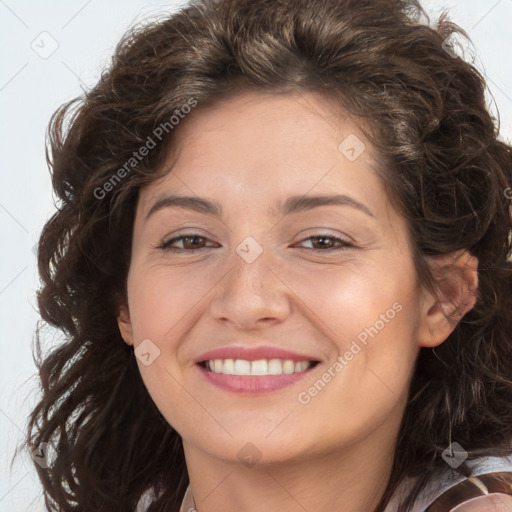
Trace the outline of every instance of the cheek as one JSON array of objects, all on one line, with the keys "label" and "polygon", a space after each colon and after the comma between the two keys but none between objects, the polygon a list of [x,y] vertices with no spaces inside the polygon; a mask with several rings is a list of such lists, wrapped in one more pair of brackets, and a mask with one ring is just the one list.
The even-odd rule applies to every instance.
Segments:
[{"label": "cheek", "polygon": [[336,437],[340,425],[354,433],[362,423],[378,424],[384,420],[396,406],[405,401],[418,349],[415,343],[416,324],[418,317],[416,295],[410,292],[414,289],[414,274],[403,265],[403,272],[384,271],[377,267],[361,269],[345,267],[330,275],[317,275],[313,283],[302,280],[303,289],[297,291],[307,297],[307,310],[313,312],[311,319],[332,343],[336,351],[321,378],[322,382],[318,380],[305,383],[300,403],[309,402],[305,406],[312,429],[321,428],[326,432],[325,413],[328,409],[332,421],[327,428]]},{"label": "cheek", "polygon": [[128,295],[130,299],[130,312],[135,339],[154,338],[156,343],[168,343],[177,338],[172,332],[179,332],[181,323],[187,324],[188,315],[194,315],[194,309],[198,307],[209,291],[213,288],[215,281],[209,282],[204,272],[191,272],[185,268],[172,268],[162,265],[144,271],[134,272],[128,278]]},{"label": "cheek", "polygon": [[289,275],[288,279],[293,285],[293,292],[307,307],[301,308],[301,314],[308,315],[308,320],[323,331],[327,338],[335,341],[340,350],[344,349],[351,340],[358,339],[363,343],[382,333],[381,340],[394,333],[392,337],[397,337],[410,339],[410,331],[414,324],[415,316],[412,290],[414,285],[412,269],[409,273],[404,263],[400,272],[382,268],[381,262],[360,264],[356,262],[346,262],[342,265],[333,266],[313,272],[303,272],[299,275]]},{"label": "cheek", "polygon": [[314,437],[318,439],[317,432],[322,432],[322,436],[316,449],[320,451],[350,442],[355,443],[359,440],[361,435],[367,435],[381,428],[393,430],[398,429],[406,402],[410,381],[412,377],[417,351],[410,338],[411,327],[399,316],[406,313],[404,308],[380,330],[371,328],[373,324],[361,332],[366,335],[366,342],[362,343],[356,336],[338,344],[339,355],[326,368],[322,375],[317,375],[316,379],[305,383],[296,399],[299,404],[296,418],[300,419],[302,438]]},{"label": "cheek", "polygon": [[[197,322],[201,313],[203,302],[218,280],[212,278],[210,283],[204,273],[183,268],[161,265],[139,271],[134,267],[128,278],[128,292],[131,318],[136,350],[141,341],[148,339],[158,347],[159,356],[148,366],[137,360],[140,373],[144,383],[155,404],[167,421],[178,431],[190,429],[187,416],[199,415],[204,423],[202,408],[194,409],[195,404],[183,386],[184,378],[184,367],[189,361],[183,352],[187,345],[183,340]],[[183,410],[189,411],[183,418]]]},{"label": "cheek", "polygon": [[132,326],[136,349],[144,340],[149,339],[158,349],[158,354],[148,366],[138,357],[137,363],[144,384],[154,403],[169,424],[181,432],[184,410],[191,411],[190,398],[182,389],[183,375],[177,359],[183,330],[189,328],[190,317],[193,306],[198,300],[198,293],[194,291],[194,287],[185,277],[183,273],[163,266],[140,270],[134,267],[128,277],[128,293]]}]

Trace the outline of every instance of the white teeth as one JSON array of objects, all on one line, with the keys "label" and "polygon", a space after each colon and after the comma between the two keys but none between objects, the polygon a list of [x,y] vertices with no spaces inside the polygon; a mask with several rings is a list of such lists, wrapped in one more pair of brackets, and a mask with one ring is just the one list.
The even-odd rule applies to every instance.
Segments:
[{"label": "white teeth", "polygon": [[221,371],[217,373],[235,374],[234,367],[234,360],[232,359],[227,359],[223,361],[221,360],[220,359],[222,366]]},{"label": "white teeth", "polygon": [[283,365],[283,373],[288,374],[293,373],[294,371],[295,366],[294,362],[290,360],[286,360]]},{"label": "white teeth", "polygon": [[295,363],[294,373],[295,372],[299,372],[303,371],[307,369],[309,365],[309,363],[305,361],[301,362],[299,362]]},{"label": "white teeth", "polygon": [[247,376],[252,375],[264,376],[267,375],[273,375],[290,374],[296,372],[302,372],[309,368],[311,363],[307,361],[295,362],[291,360],[270,359],[270,360],[263,359],[251,361],[240,359],[215,359],[206,362],[206,366],[211,372],[233,375]]},{"label": "white teeth", "polygon": [[251,373],[251,363],[250,361],[237,359],[234,364],[234,374],[237,375],[250,375]]},{"label": "white teeth", "polygon": [[283,373],[282,368],[282,364],[281,360],[277,359],[270,359],[268,363],[268,374],[271,375],[278,375]]},{"label": "white teeth", "polygon": [[251,361],[251,375],[267,375],[268,364],[266,360],[262,360]]}]

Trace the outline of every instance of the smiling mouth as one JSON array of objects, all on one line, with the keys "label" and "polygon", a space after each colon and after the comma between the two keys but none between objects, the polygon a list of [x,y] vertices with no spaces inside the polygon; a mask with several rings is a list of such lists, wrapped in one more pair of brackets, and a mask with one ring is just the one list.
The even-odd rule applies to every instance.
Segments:
[{"label": "smiling mouth", "polygon": [[288,359],[263,359],[250,361],[242,359],[214,359],[202,361],[199,364],[202,368],[213,373],[228,375],[247,376],[259,376],[282,375],[305,372],[317,365],[320,361],[295,361]]}]

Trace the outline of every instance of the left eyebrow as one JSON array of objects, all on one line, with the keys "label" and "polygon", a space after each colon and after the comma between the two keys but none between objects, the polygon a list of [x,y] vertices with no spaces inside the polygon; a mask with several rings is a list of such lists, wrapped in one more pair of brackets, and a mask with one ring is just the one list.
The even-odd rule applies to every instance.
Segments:
[{"label": "left eyebrow", "polygon": [[[289,197],[284,203],[279,203],[276,209],[269,208],[268,213],[275,216],[280,215],[286,215],[303,212],[317,207],[333,205],[349,206],[359,210],[371,217],[375,218],[375,216],[367,206],[347,195],[302,196],[298,195]],[[165,208],[173,207],[177,207],[221,218],[223,210],[219,203],[202,198],[190,196],[169,195],[157,200],[150,209],[145,218],[146,221],[156,212]]]},{"label": "left eyebrow", "polygon": [[[277,214],[286,215],[293,213],[297,213],[322,206],[336,205],[349,206],[359,210],[372,217],[376,217],[374,215],[368,207],[350,196],[344,194],[340,195],[305,196],[291,196],[282,204],[278,204]],[[268,213],[272,213],[271,209]]]}]

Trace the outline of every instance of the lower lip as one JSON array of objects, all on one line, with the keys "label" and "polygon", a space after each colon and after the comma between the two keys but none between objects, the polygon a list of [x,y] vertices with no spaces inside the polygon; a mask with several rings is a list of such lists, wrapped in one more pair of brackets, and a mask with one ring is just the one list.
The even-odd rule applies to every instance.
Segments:
[{"label": "lower lip", "polygon": [[318,366],[310,367],[304,371],[288,374],[259,376],[248,376],[232,375],[212,372],[204,368],[200,365],[197,365],[200,371],[210,383],[220,388],[234,393],[247,394],[258,394],[274,392],[293,385],[302,379]]}]

